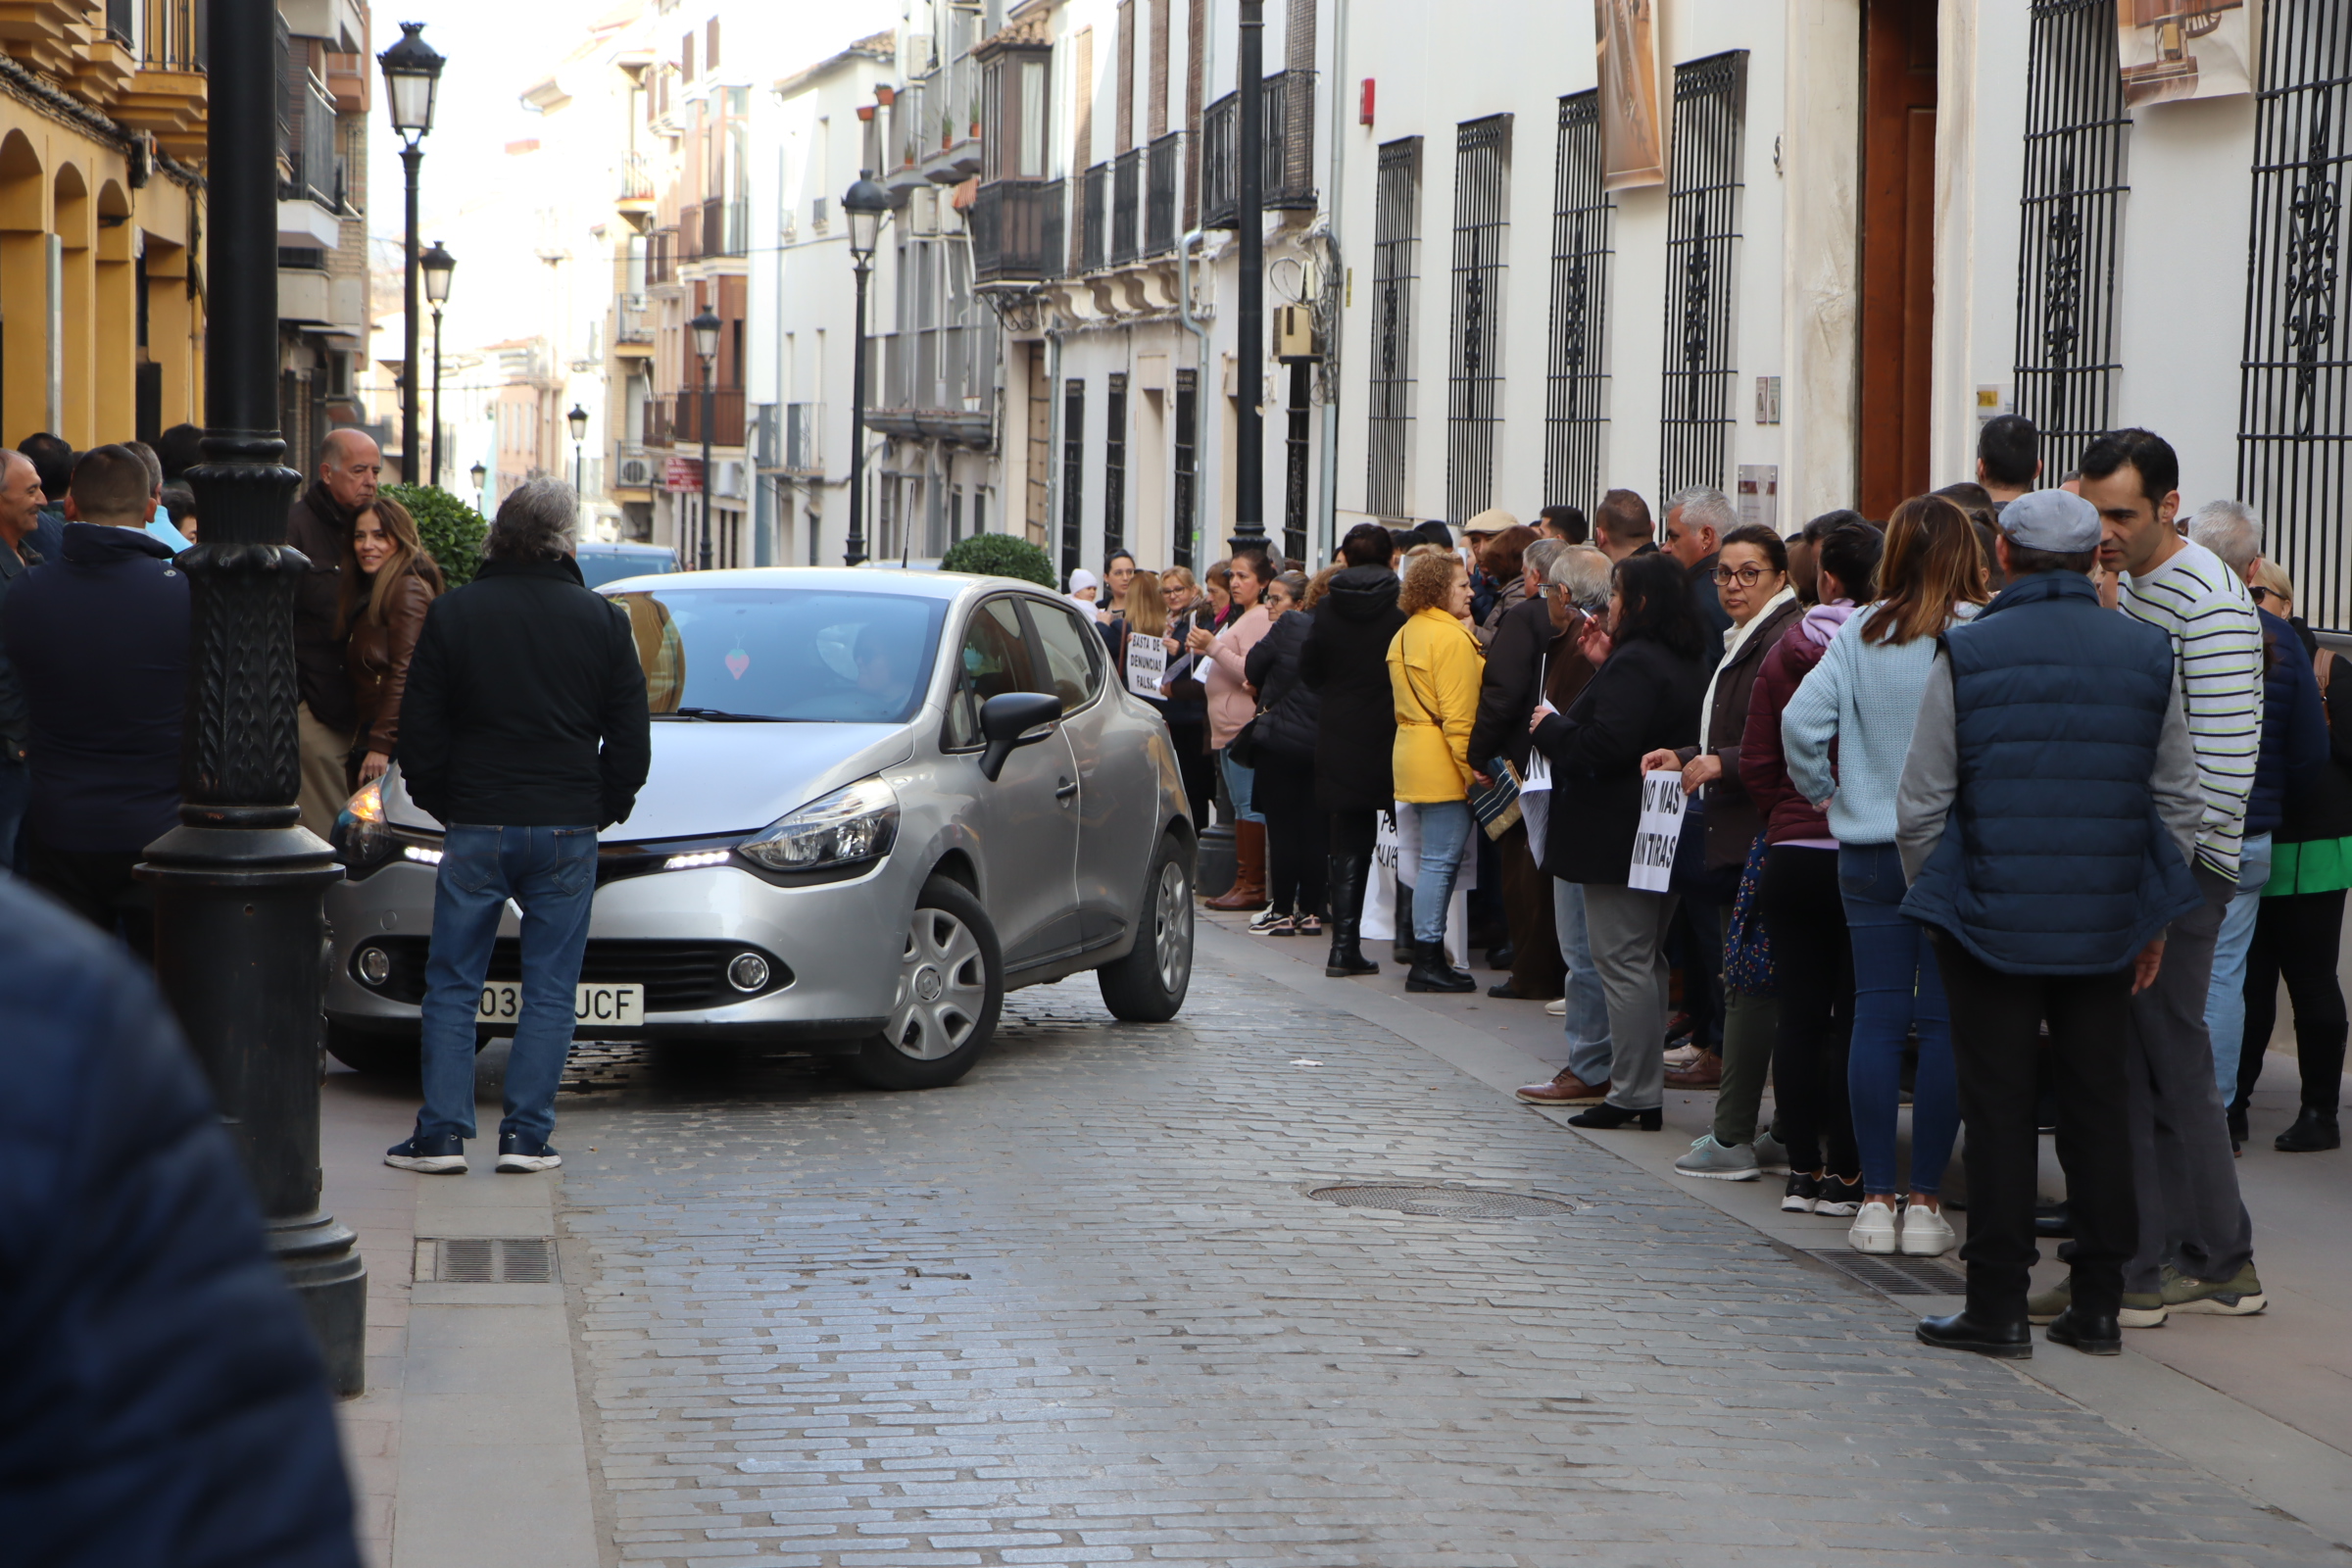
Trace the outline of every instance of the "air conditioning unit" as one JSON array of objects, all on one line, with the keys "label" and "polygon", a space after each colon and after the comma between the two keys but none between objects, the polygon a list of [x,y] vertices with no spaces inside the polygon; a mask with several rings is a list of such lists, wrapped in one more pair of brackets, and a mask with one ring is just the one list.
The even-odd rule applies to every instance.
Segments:
[{"label": "air conditioning unit", "polygon": [[626,488],[650,488],[654,482],[654,466],[650,460],[642,457],[633,457],[619,460],[617,485]]},{"label": "air conditioning unit", "polygon": [[1303,305],[1278,306],[1274,313],[1274,358],[1285,363],[1315,360],[1321,357],[1316,343],[1311,310]]},{"label": "air conditioning unit", "polygon": [[935,190],[927,187],[912,190],[906,211],[911,232],[919,236],[931,236],[939,233],[939,196]]},{"label": "air conditioning unit", "polygon": [[742,499],[745,494],[745,463],[735,460],[715,461],[711,494],[729,499]]}]

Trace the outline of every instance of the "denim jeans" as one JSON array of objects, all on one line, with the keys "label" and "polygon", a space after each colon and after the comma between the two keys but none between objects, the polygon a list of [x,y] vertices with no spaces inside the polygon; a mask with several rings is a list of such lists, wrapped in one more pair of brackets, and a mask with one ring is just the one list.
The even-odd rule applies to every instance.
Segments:
[{"label": "denim jeans", "polygon": [[1565,1032],[1569,1053],[1568,1067],[1580,1081],[1594,1087],[1609,1081],[1613,1053],[1605,996],[1591,951],[1584,890],[1581,884],[1553,879],[1554,913],[1560,955],[1567,971],[1565,983]]},{"label": "denim jeans", "polygon": [[1445,941],[1449,908],[1463,849],[1475,819],[1467,801],[1422,803],[1415,806],[1421,833],[1418,879],[1413,889],[1414,940],[1434,962],[1446,963]]},{"label": "denim jeans", "polygon": [[1218,759],[1236,820],[1263,824],[1263,815],[1252,808],[1254,769],[1236,761],[1228,750],[1217,753]]},{"label": "denim jeans", "polygon": [[1840,846],[1838,879],[1852,947],[1856,1003],[1847,1066],[1848,1095],[1865,1191],[1870,1194],[1897,1194],[1897,1126],[1902,1059],[1906,1037],[1916,1027],[1920,1050],[1914,1089],[1911,1189],[1925,1196],[1936,1196],[1960,1124],[1948,1006],[1927,928],[1899,912],[1907,885],[1894,844]]},{"label": "denim jeans", "polygon": [[520,909],[521,1004],[505,1080],[505,1111],[500,1133],[544,1142],[554,1127],[553,1102],[575,1029],[575,993],[590,922],[598,838],[595,827],[450,825],[438,873],[422,1015],[421,1073],[424,1103],[416,1124],[417,1135],[474,1137],[475,1016],[502,912],[511,898]]},{"label": "denim jeans", "polygon": [[[2246,1013],[2243,986],[2263,890],[2270,877],[2273,858],[2273,836],[2267,833],[2244,838],[2240,853],[2238,885],[2222,917],[2205,1009],[2218,1082],[2226,1104],[2235,1102]],[[2268,1050],[2267,1039],[2256,1048]]]}]

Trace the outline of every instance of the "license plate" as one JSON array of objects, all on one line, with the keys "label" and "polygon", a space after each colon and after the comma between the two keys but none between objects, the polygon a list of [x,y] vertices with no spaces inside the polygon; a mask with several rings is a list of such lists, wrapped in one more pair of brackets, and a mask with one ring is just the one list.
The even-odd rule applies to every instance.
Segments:
[{"label": "license plate", "polygon": [[[644,986],[640,984],[581,984],[575,987],[575,1021],[580,1025],[639,1026],[644,1022]],[[510,1025],[520,1020],[522,1000],[519,982],[489,982],[482,987],[477,1007],[477,1023]]]}]

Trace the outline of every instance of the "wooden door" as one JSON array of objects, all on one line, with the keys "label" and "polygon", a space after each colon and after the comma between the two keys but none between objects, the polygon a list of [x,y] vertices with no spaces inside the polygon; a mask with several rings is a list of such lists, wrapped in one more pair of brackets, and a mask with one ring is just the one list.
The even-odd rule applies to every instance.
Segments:
[{"label": "wooden door", "polygon": [[1874,519],[1885,519],[1900,501],[1932,487],[1930,412],[1934,293],[1934,214],[1936,95],[1936,0],[1864,0],[1862,191],[1860,220],[1859,445],[1857,507]]}]

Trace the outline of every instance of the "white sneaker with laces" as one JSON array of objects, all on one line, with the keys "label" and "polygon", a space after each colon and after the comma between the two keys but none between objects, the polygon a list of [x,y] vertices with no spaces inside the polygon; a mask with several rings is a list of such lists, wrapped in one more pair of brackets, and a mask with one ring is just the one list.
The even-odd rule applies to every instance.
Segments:
[{"label": "white sneaker with laces", "polygon": [[1900,1250],[1903,1255],[1926,1257],[1940,1256],[1956,1246],[1956,1232],[1939,1211],[1915,1203],[1905,1205],[1901,1223]]},{"label": "white sneaker with laces", "polygon": [[1897,1250],[1898,1231],[1896,1213],[1892,1206],[1881,1200],[1871,1200],[1862,1204],[1849,1230],[1848,1243],[1857,1252],[1882,1255],[1894,1253]]}]

